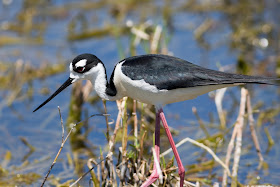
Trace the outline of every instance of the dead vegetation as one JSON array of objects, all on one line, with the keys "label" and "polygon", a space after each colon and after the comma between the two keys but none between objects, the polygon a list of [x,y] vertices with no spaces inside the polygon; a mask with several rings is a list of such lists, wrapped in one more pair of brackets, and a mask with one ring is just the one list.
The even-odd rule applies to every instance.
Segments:
[{"label": "dead vegetation", "polygon": [[[27,161],[30,154],[25,155],[21,166],[7,167],[12,158],[12,152],[6,151],[0,169],[0,186],[13,185],[30,185],[38,182],[43,186],[45,182],[55,186],[68,186],[78,184],[89,184],[93,186],[139,186],[149,176],[153,166],[152,160],[153,132],[155,121],[154,108],[128,98],[117,102],[118,116],[111,116],[103,100],[103,108],[100,112],[104,118],[106,129],[104,133],[104,143],[107,139],[107,146],[99,147],[88,140],[88,135],[92,130],[92,123],[88,118],[93,117],[83,108],[86,103],[93,105],[99,102],[98,96],[89,94],[92,88],[90,84],[76,83],[73,87],[66,123],[61,122],[63,129],[65,124],[66,133],[62,130],[62,141],[61,146],[52,164],[49,158],[41,158],[32,162]],[[67,17],[67,12],[76,8],[87,13],[93,9],[97,9],[106,5],[115,19],[115,24],[105,24],[98,27],[91,28],[92,22],[82,13],[78,14],[68,23],[67,41],[72,42],[78,42],[92,38],[113,37],[118,41],[120,37],[126,36],[130,37],[128,50],[120,43],[118,48],[121,59],[125,54],[136,55],[139,48],[143,49],[146,53],[154,53],[173,54],[167,49],[172,34],[173,14],[186,11],[199,14],[215,11],[223,12],[222,19],[227,20],[232,30],[230,46],[233,50],[237,48],[240,49],[240,53],[237,66],[239,72],[248,74],[254,72],[264,75],[275,73],[279,76],[279,55],[272,55],[256,63],[255,55],[260,48],[264,48],[266,38],[271,46],[276,46],[273,36],[277,35],[277,25],[267,22],[255,13],[262,14],[262,8],[252,1],[242,2],[221,1],[211,4],[191,1],[179,7],[170,6],[171,1],[167,1],[163,8],[164,24],[157,24],[147,20],[145,14],[139,24],[125,18],[129,14],[142,6],[134,0],[127,4],[121,3],[116,5],[113,1],[70,3],[66,7],[49,5],[39,1],[33,4],[27,0],[23,11],[18,15],[16,23],[8,23],[0,28],[17,33],[19,36],[0,36],[0,46],[27,45],[40,45],[45,42],[43,38],[44,31],[47,26],[46,18],[54,20],[60,18]],[[241,87],[241,97],[232,99],[241,100],[234,103],[239,106],[239,114],[235,123],[227,121],[234,112],[224,110],[222,104],[226,102],[223,98],[225,91],[215,93],[215,101],[220,121],[200,119],[199,112],[194,108],[193,112],[197,119],[196,124],[204,134],[204,138],[194,140],[187,137],[178,142],[177,147],[187,142],[199,147],[197,152],[188,154],[196,154],[196,162],[186,164],[186,185],[195,186],[214,186],[219,184],[223,186],[242,186],[238,176],[240,169],[240,160],[242,153],[251,151],[251,148],[244,147],[244,129],[250,128],[256,151],[255,157],[259,159],[259,166],[256,171],[266,170],[267,166],[262,154],[265,149],[259,145],[257,134],[254,129],[255,122],[258,129],[266,122],[274,123],[276,118],[279,114],[279,105],[265,110],[259,110],[264,103],[251,103],[248,90]],[[15,63],[0,62],[0,89],[5,91],[0,104],[0,110],[7,106],[13,109],[18,117],[22,117],[13,104],[26,99],[31,100],[34,93],[33,81],[38,79],[42,80],[65,71],[68,65],[63,62],[52,64],[43,64],[35,68],[29,63],[19,58]],[[215,33],[217,29],[223,27],[218,20],[207,18],[198,25],[186,24],[187,29],[194,31],[194,36],[202,48],[209,50],[213,46],[207,40],[207,35]],[[173,156],[167,151],[161,153],[162,184],[158,183],[154,186],[175,186],[179,179],[177,174]],[[69,179],[61,178],[52,173],[52,169],[59,160],[59,156],[66,140],[69,140],[72,153],[61,159],[67,160],[67,164],[75,167],[74,172],[78,177]],[[46,159],[51,167],[44,177],[35,172],[27,172],[23,174],[19,174],[22,168],[33,166],[41,163]],[[269,128],[265,127],[265,133],[268,145],[267,152],[274,143]],[[248,185],[259,185],[258,174],[248,175]],[[147,16],[158,8],[154,5],[145,7]],[[25,145],[33,152],[32,143],[22,139]],[[162,140],[163,147],[168,148],[165,136]],[[48,88],[43,88],[38,92],[48,94]],[[217,133],[211,134],[210,128],[218,129]],[[258,68],[252,69],[252,64],[259,64]],[[257,113],[258,118],[254,120],[252,115]],[[269,68],[276,61],[276,68]],[[176,135],[179,131],[171,131]],[[227,150],[225,155],[221,149]],[[42,6],[46,7],[42,12]],[[237,110],[235,106],[231,110]]]}]

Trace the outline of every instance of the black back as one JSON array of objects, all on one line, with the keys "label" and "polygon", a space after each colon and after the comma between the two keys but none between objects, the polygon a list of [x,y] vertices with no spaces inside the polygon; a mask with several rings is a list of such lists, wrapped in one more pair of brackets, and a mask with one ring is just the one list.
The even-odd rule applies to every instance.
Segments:
[{"label": "black back", "polygon": [[241,75],[222,72],[208,69],[198,66],[189,62],[172,56],[151,54],[149,55],[145,55],[126,58],[122,66],[122,72],[133,80],[139,80],[144,79],[144,81],[152,85],[154,85],[160,90],[164,89],[169,90],[179,88],[183,88],[199,86],[213,85],[222,84],[245,83],[273,84],[275,84],[276,78],[271,78],[252,76]]}]

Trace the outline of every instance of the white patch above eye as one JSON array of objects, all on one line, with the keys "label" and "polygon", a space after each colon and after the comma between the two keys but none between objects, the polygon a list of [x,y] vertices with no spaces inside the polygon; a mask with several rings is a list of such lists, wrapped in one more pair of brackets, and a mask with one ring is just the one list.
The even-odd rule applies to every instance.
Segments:
[{"label": "white patch above eye", "polygon": [[79,61],[75,64],[76,69],[78,67],[84,67],[86,64],[87,60],[85,59],[83,59]]}]

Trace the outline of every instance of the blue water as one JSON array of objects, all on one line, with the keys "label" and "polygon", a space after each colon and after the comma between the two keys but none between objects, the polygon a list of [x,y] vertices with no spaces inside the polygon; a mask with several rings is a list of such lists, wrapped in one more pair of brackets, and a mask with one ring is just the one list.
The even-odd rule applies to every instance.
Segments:
[{"label": "blue water", "polygon": [[[58,75],[52,76],[44,80],[36,80],[32,82],[34,89],[34,94],[31,101],[25,100],[16,100],[12,106],[14,110],[4,104],[0,114],[1,121],[0,130],[0,157],[4,157],[6,151],[11,151],[12,159],[6,168],[16,165],[20,167],[24,155],[28,153],[28,148],[23,145],[18,137],[25,137],[37,150],[27,159],[32,163],[36,160],[41,160],[39,165],[34,164],[28,167],[19,169],[19,174],[33,171],[44,176],[48,169],[61,143],[61,129],[59,117],[56,107],[61,106],[63,119],[66,120],[68,111],[68,103],[70,98],[71,88],[67,89],[36,113],[32,113],[33,109],[45,100],[48,96],[39,94],[41,87],[48,87],[52,93],[68,78],[69,74],[67,71]],[[118,50],[117,40],[120,41],[126,56],[129,56],[129,36],[123,36],[117,39],[111,36],[97,39],[95,38],[82,41],[68,42],[66,38],[68,24],[71,19],[78,14],[79,10],[72,9],[65,17],[58,19],[47,19],[47,29],[44,34],[45,42],[41,45],[31,45],[27,44],[3,46],[0,51],[1,60],[13,63],[18,58],[23,59],[25,63],[29,61],[33,66],[38,66],[41,62],[54,64],[65,58],[67,64],[78,54],[87,52],[97,55],[105,64],[108,74],[113,70],[114,64],[121,60]],[[193,29],[206,18],[203,16],[190,13],[179,13],[172,16],[174,28],[168,48],[173,55],[197,64],[214,69],[218,69],[217,64],[222,66],[229,65],[235,66],[239,51],[229,49],[228,45],[230,28],[226,26],[222,29],[207,36],[209,43],[215,47],[207,50],[199,45],[194,38]],[[274,118],[275,123],[267,122],[257,130],[264,158],[270,167],[266,170],[257,171],[258,159],[253,147],[252,151],[241,156],[239,174],[239,179],[243,184],[249,181],[245,178],[249,173],[261,175],[260,183],[273,183],[279,185],[280,169],[279,159],[274,155],[279,155],[280,135],[279,115]],[[167,105],[164,109],[169,125],[180,132],[178,136],[174,137],[176,143],[187,136],[195,139],[205,137],[192,112],[192,107],[196,107],[201,118],[206,124],[210,121],[209,114],[213,113],[215,124],[219,122],[214,101],[206,94],[193,100]],[[260,100],[264,103],[262,110],[269,108],[279,108],[279,89],[272,86],[261,86],[257,85],[251,87],[253,105]],[[95,117],[89,122],[93,130],[89,135],[89,140],[105,149],[106,141],[104,135],[105,127],[104,117]],[[178,149],[181,155],[189,155],[182,158],[184,166],[195,163],[197,158],[195,153],[204,151],[187,143]],[[12,2],[8,9],[0,5],[0,14],[0,21],[16,21],[16,16],[21,7],[20,3]],[[60,158],[65,161],[59,161],[52,172],[57,175],[66,168],[67,174],[65,178],[69,177],[76,178],[71,167],[65,167],[66,153],[71,153],[70,146],[66,144]],[[107,13],[108,9],[104,8],[94,12],[88,12],[89,19],[98,13],[98,21],[88,27],[93,28],[104,25],[106,21],[115,22]],[[223,104],[224,109],[230,110],[233,104],[232,93],[239,102],[240,88],[236,87],[226,92]],[[263,127],[268,127],[275,144],[266,154],[267,142]],[[253,146],[248,126],[244,128],[243,147]],[[117,109],[115,102],[108,102],[108,111],[111,115],[112,119],[116,119]],[[99,113],[103,103],[99,102],[95,108],[85,104],[89,114]],[[238,107],[230,115],[227,126],[233,126],[238,113]],[[163,23],[161,15],[154,14],[149,18],[155,23]],[[0,34],[8,34],[12,36],[22,36],[12,31],[0,31]],[[223,159],[226,153],[227,141],[219,155]],[[266,51],[260,51],[257,56],[260,60],[266,56]],[[218,176],[222,176],[222,170],[219,166],[214,169]],[[209,15],[215,19],[219,19],[221,15],[216,12]],[[136,21],[139,20],[136,13],[127,18]],[[138,54],[144,54],[143,46],[137,48]],[[217,129],[207,128],[211,134],[218,133]],[[56,5],[62,5],[67,2],[60,0]],[[1,91],[4,100],[5,91]],[[18,55],[13,55],[15,50]],[[255,114],[256,120],[259,114]],[[212,159],[208,155],[206,159]],[[195,25],[192,29],[191,25]]]}]

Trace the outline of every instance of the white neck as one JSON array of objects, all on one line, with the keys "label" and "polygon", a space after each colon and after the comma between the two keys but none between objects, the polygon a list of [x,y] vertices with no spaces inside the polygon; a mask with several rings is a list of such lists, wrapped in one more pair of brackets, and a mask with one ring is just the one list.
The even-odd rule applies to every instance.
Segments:
[{"label": "white neck", "polygon": [[104,66],[104,65],[100,63],[95,67],[93,68],[85,75],[86,79],[90,80],[92,84],[94,89],[100,98],[107,100],[111,100],[111,101],[119,99],[117,96],[111,96],[107,94],[106,93],[107,86],[108,84]]}]

